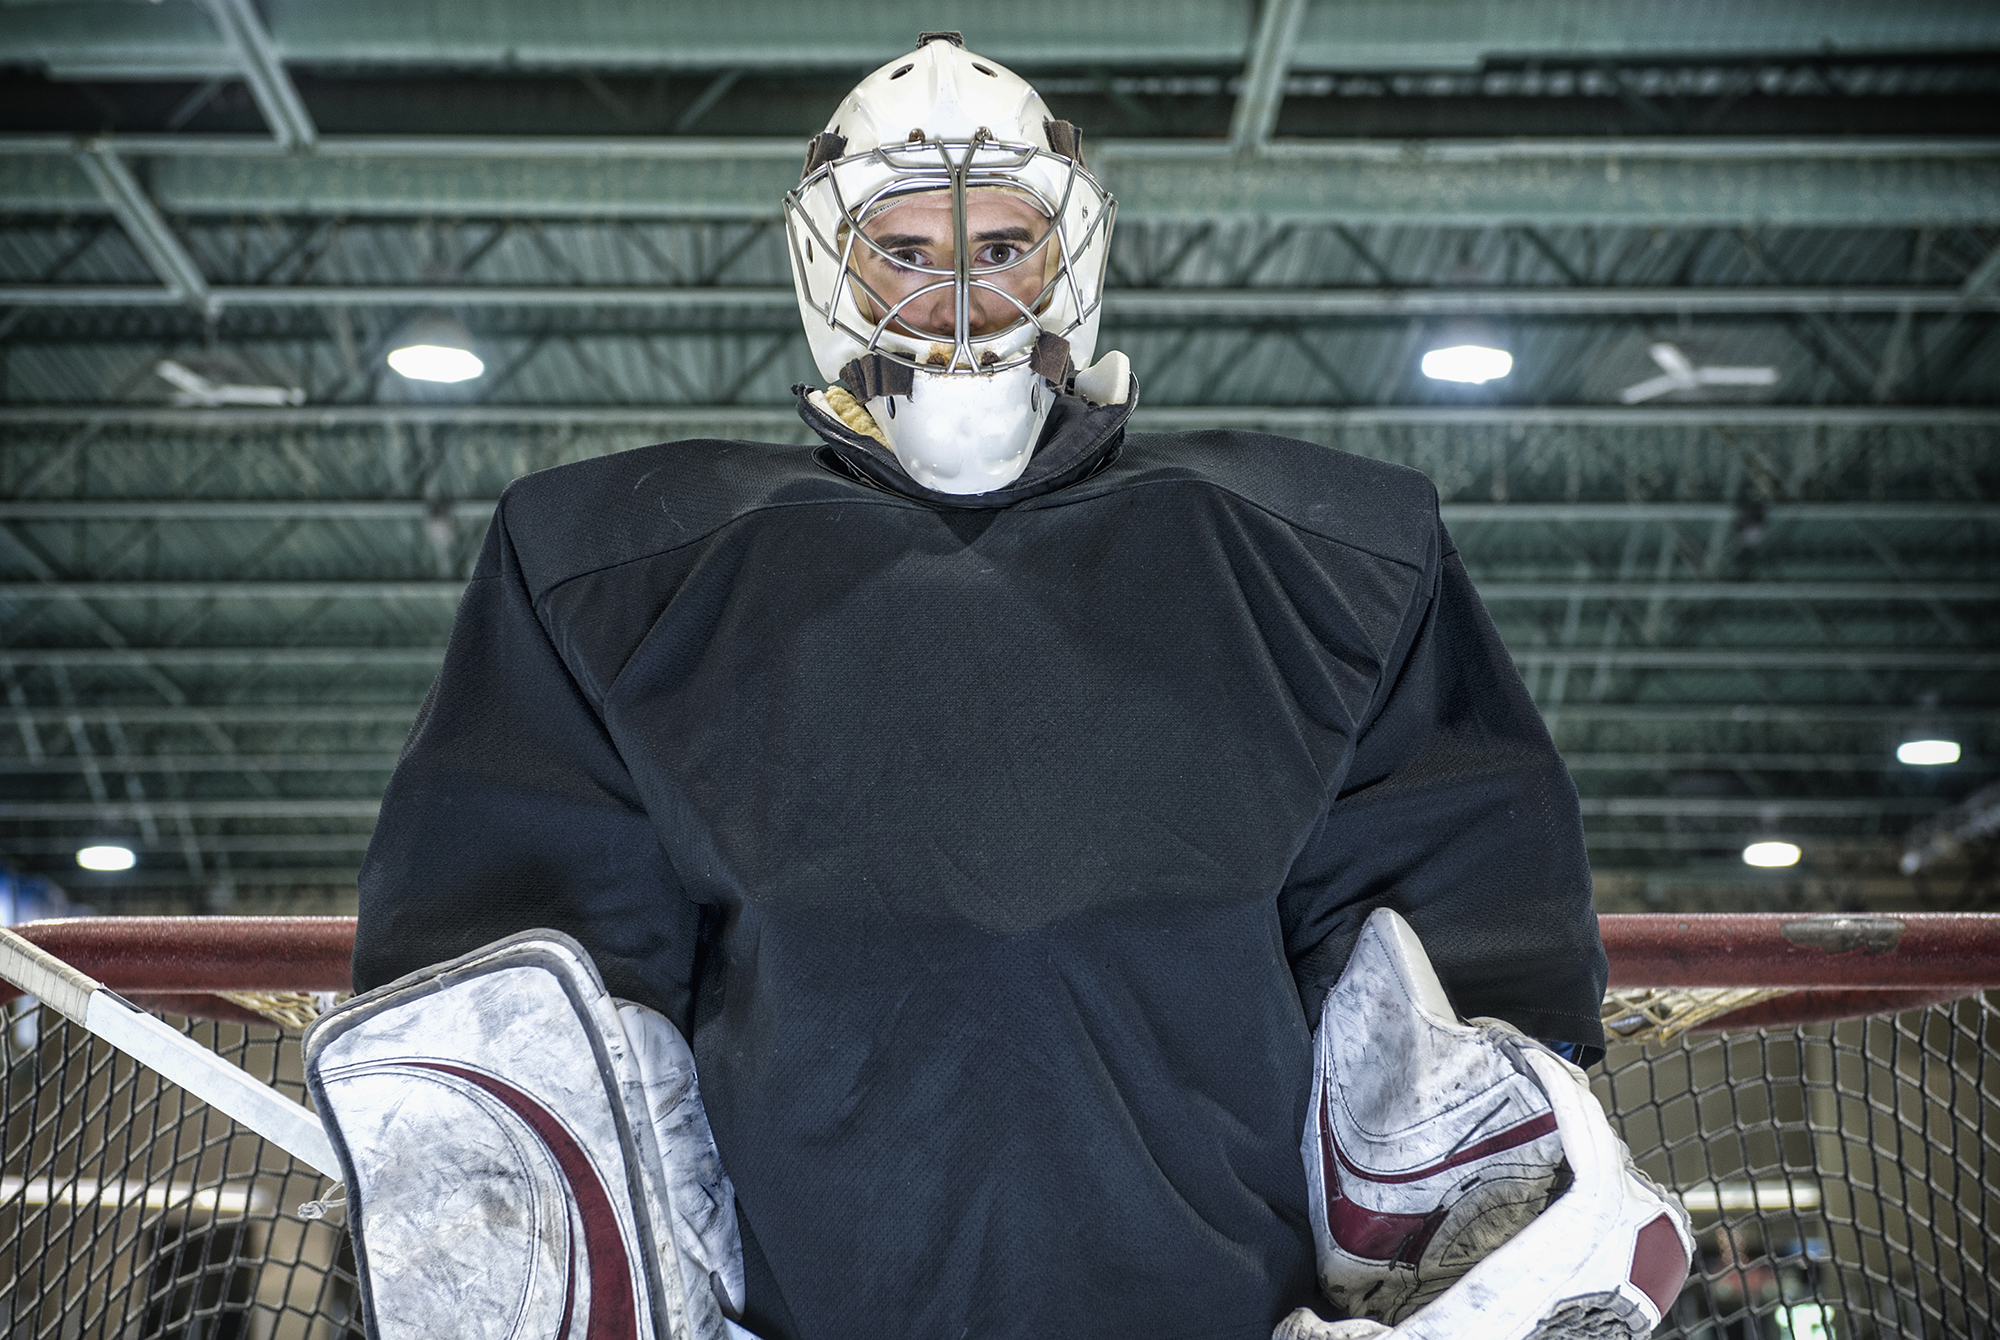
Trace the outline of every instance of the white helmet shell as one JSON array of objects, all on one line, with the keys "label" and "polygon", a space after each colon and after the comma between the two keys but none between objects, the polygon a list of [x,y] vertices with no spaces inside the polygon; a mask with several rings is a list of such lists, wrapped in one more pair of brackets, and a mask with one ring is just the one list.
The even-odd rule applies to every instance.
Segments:
[{"label": "white helmet shell", "polygon": [[[889,377],[851,388],[867,402],[900,460],[927,487],[968,494],[1005,486],[1023,470],[1054,398],[1044,381],[1061,375],[1062,354],[1081,367],[1094,354],[1114,202],[1084,167],[1075,129],[1053,118],[1032,86],[1003,67],[964,49],[956,34],[925,34],[916,50],[883,66],[854,87],[812,146],[803,180],[785,199],[794,283],[816,365],[827,380],[841,379],[855,360],[874,357],[896,366]],[[958,253],[951,267],[903,266],[919,275],[915,291],[892,301],[868,286],[854,270],[857,250],[889,256],[864,230],[869,220],[913,194],[950,192],[955,226],[963,238],[966,192],[998,187],[1027,202],[1051,224],[1021,255],[1000,265],[980,266]],[[900,312],[913,300],[948,291],[954,296],[955,328],[950,336],[915,332],[899,323]],[[1002,328],[973,331],[968,315],[974,290],[1019,314]],[[1026,301],[1007,292],[995,271],[1040,265],[1045,279],[1039,294]],[[960,446],[955,445],[974,422],[987,427]],[[982,388],[956,384],[967,378],[991,382]],[[933,408],[951,421],[929,422]]]}]

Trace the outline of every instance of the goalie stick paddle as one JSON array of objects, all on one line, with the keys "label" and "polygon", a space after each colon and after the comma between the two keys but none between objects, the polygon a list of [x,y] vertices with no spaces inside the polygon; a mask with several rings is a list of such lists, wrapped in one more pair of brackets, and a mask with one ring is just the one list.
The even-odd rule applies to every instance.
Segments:
[{"label": "goalie stick paddle", "polygon": [[332,1179],[342,1178],[337,1158],[317,1116],[158,1019],[130,1003],[100,983],[9,929],[0,928],[0,975],[41,1002]]}]

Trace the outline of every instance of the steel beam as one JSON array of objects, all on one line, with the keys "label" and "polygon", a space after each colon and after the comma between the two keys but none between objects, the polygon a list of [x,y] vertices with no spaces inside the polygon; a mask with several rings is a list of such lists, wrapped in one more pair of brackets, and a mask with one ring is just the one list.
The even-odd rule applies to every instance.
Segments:
[{"label": "steel beam", "polygon": [[1566,665],[1575,668],[1598,668],[1685,671],[1769,670],[1774,671],[1929,670],[1970,672],[2000,668],[2000,650],[1912,651],[1869,648],[1843,649],[1815,646],[1710,649],[1620,647],[1600,649],[1564,648],[1534,648],[1510,649],[1511,658],[1523,668]]},{"label": "steel beam", "polygon": [[465,587],[464,581],[438,580],[355,580],[305,581],[96,581],[0,582],[0,599],[25,601],[76,598],[94,600],[306,600],[357,599],[361,600],[458,599]]},{"label": "steel beam", "polygon": [[[1912,288],[1798,288],[1773,286],[1677,288],[1368,288],[1300,289],[1276,287],[1243,289],[1163,288],[1106,290],[1105,325],[1153,327],[1180,321],[1289,321],[1467,315],[1633,316],[1647,314],[1824,314],[1845,315],[2000,311],[2000,292],[1967,293],[1957,286]],[[792,288],[773,286],[586,286],[582,285],[230,286],[207,287],[210,311],[428,307],[590,310],[621,309],[791,313],[797,305]],[[0,285],[0,306],[43,308],[141,308],[179,305],[187,300],[174,290],[123,285],[59,284]]]},{"label": "steel beam", "polygon": [[[246,799],[242,800],[182,800],[172,802],[171,808],[192,818],[255,818],[278,819],[334,818],[376,818],[381,804],[377,799]],[[145,805],[120,802],[0,801],[0,820],[83,820],[101,822],[136,818]]]},{"label": "steel beam", "polygon": [[282,61],[262,19],[251,0],[203,0],[235,54],[242,73],[276,142],[287,149],[311,149],[318,137],[317,130]]},{"label": "steel beam", "polygon": [[[27,500],[0,500],[0,521],[173,522],[251,521],[424,521],[434,505],[411,499],[232,499],[228,500],[51,498]],[[1526,502],[1474,503],[1445,501],[1439,510],[1449,524],[1645,524],[1730,521],[1742,515],[1736,504],[1695,502]],[[1844,524],[1858,521],[1942,524],[1957,522],[2000,523],[2000,502],[1919,502],[1877,501],[1844,503],[1777,503],[1767,506],[1762,519],[1767,526],[1783,523]],[[459,499],[445,504],[457,520],[485,521],[497,505],[497,499]]]},{"label": "steel beam", "polygon": [[[300,499],[230,500],[98,500],[0,501],[0,520],[80,520],[85,521],[192,522],[259,520],[280,521],[424,521],[431,515],[433,504],[412,500],[376,499]],[[497,499],[457,500],[446,505],[455,519],[486,520],[497,506]]]},{"label": "steel beam", "polygon": [[1283,100],[1307,0],[1264,0],[1233,113],[1229,135],[1232,146],[1239,150],[1259,149],[1270,139]]},{"label": "steel beam", "polygon": [[[1721,670],[1927,670],[1969,672],[2000,668],[2000,650],[1921,650],[1866,648],[1842,649],[1808,645],[1705,649],[1683,648],[1523,648],[1512,652],[1513,660],[1525,667],[1560,665],[1589,668],[1698,671]],[[432,667],[443,657],[443,646],[385,646],[261,647],[248,646],[87,648],[57,647],[0,648],[0,664],[110,668],[225,666],[274,668],[388,666]]]},{"label": "steel beam", "polygon": [[1690,602],[1869,602],[1922,601],[1987,602],[2000,601],[2000,582],[1902,582],[1749,580],[1736,582],[1716,581],[1529,581],[1495,580],[1475,582],[1482,599],[1488,603],[1623,600]]},{"label": "steel beam", "polygon": [[[1929,815],[1943,808],[1943,801],[1897,797],[1865,798],[1734,798],[1610,797],[1584,799],[1581,803],[1584,817],[1845,818],[1879,815]],[[174,801],[174,807],[194,818],[306,819],[313,818],[376,818],[381,802],[371,799],[210,800]],[[0,821],[16,820],[108,822],[136,818],[143,806],[129,802],[0,801]]]},{"label": "steel beam", "polygon": [[[201,754],[163,754],[136,756],[120,760],[118,766],[128,773],[240,773],[249,766],[268,771],[313,772],[388,772],[396,766],[400,755],[394,751],[377,753]],[[37,761],[0,757],[0,775],[69,775],[84,767],[86,760],[69,755]],[[176,802],[157,802],[156,809],[171,810]]]},{"label": "steel beam", "polygon": [[[1825,603],[1919,601],[2000,602],[2000,582],[1755,580],[1737,581],[1524,581],[1503,579],[1477,582],[1481,596],[1488,604],[1563,601],[1639,600],[1683,602],[1804,602]],[[151,600],[457,600],[466,583],[454,580],[385,580],[358,578],[345,580],[166,580],[0,581],[0,600],[28,601],[75,599],[118,601]]]},{"label": "steel beam", "polygon": [[184,726],[204,729],[210,725],[226,727],[263,726],[408,726],[421,704],[418,698],[403,704],[385,705],[373,702],[335,706],[310,706],[256,707],[223,705],[194,707],[127,706],[98,703],[58,708],[11,708],[6,715],[37,725],[64,726],[73,716],[92,724],[115,719],[124,725],[137,727]]},{"label": "steel beam", "polygon": [[[2000,406],[1746,405],[1716,403],[1705,405],[1376,406],[1262,405],[1226,406],[1140,406],[1132,420],[1137,429],[1258,428],[1311,432],[1363,427],[1585,426],[1599,428],[1697,428],[1716,425],[1791,429],[1896,427],[1989,429],[2000,425]],[[149,405],[61,404],[0,406],[0,426],[66,424],[211,430],[253,426],[323,428],[400,424],[463,427],[549,426],[762,431],[796,429],[801,425],[793,406],[458,404],[430,403],[204,409]]]},{"label": "steel beam", "polygon": [[[209,890],[223,882],[236,891],[277,888],[287,892],[331,886],[344,889],[350,898],[339,903],[314,899],[303,905],[314,912],[353,907],[352,897],[358,872],[356,864],[339,868],[279,866],[236,866],[223,876],[213,872],[200,876],[142,865],[131,871],[106,874],[72,869],[62,872],[61,881],[67,887],[89,890],[91,902],[106,901],[122,907],[127,891],[148,894],[165,889]],[[279,907],[291,914],[302,905],[290,897],[281,902],[275,894],[268,903],[260,896],[259,905]],[[204,896],[200,902],[204,909],[212,907]],[[151,897],[145,903],[159,906]],[[328,860],[338,856],[329,852]]]},{"label": "steel beam", "polygon": [[[1821,774],[1839,771],[1908,775],[1912,768],[1899,762],[1887,751],[1874,754],[1698,752],[1681,753],[1669,752],[1626,753],[1564,751],[1563,761],[1571,771],[1631,771],[1740,770]],[[1996,764],[1988,760],[1959,765],[1962,771],[1990,772]],[[147,759],[135,758],[130,765],[146,770],[152,766]],[[217,761],[219,767],[226,768],[227,759]],[[43,763],[39,770],[49,770],[50,763]]]},{"label": "steel beam", "polygon": [[73,158],[106,207],[114,215],[176,302],[210,311],[210,288],[199,268],[167,224],[156,205],[117,152],[104,143],[82,148]]},{"label": "steel beam", "polygon": [[[1887,752],[1866,754],[1842,753],[1653,752],[1635,753],[1563,751],[1563,762],[1572,771],[1632,771],[1741,770],[1821,774],[1831,772],[1908,774],[1911,770]],[[394,750],[374,753],[332,752],[266,754],[175,753],[132,756],[119,760],[117,766],[126,773],[239,773],[250,765],[268,772],[388,772],[397,765],[400,755]],[[0,776],[67,776],[98,765],[96,760],[68,755],[37,760],[0,756]],[[1954,767],[1957,774],[1992,771],[1998,764],[1989,760],[1973,760]],[[157,802],[157,808],[171,810],[174,802]]]},{"label": "steel beam", "polygon": [[[1130,219],[1471,225],[1519,223],[1641,226],[1987,226],[2000,215],[2000,144],[1992,140],[1694,140],[1664,137],[1658,140],[1286,142],[1246,156],[1223,142],[1110,140],[1093,149],[1093,161]],[[267,141],[139,137],[115,143],[116,152],[149,157],[154,197],[164,209],[195,215],[241,214],[586,219],[776,218],[783,193],[796,182],[799,147],[794,141],[646,141],[323,139],[311,156],[286,156]],[[51,214],[104,208],[61,141],[30,136],[0,138],[0,209]]]},{"label": "steel beam", "polygon": [[1929,815],[1943,808],[1941,800],[1900,797],[1853,798],[1677,797],[1632,796],[1584,798],[1581,803],[1584,818],[1647,817],[1676,817],[1766,820],[1784,818],[1855,818],[1886,815],[1906,816]]},{"label": "steel beam", "polygon": [[[202,834],[204,851],[235,854],[284,855],[303,853],[331,853],[365,848],[372,837],[367,830],[345,832],[276,834]],[[8,841],[9,856],[70,856],[79,844],[74,838],[38,839],[11,836]],[[127,834],[123,844],[141,854],[141,879],[158,875],[142,857],[152,851],[172,860],[179,853],[178,839],[164,836],[157,842],[146,842],[141,835]],[[85,875],[80,870],[74,877],[65,871],[64,882]],[[206,878],[213,883],[218,876],[211,871]],[[231,871],[232,877],[240,877],[240,869]]]},{"label": "steel beam", "polygon": [[1617,702],[1591,702],[1543,707],[1546,717],[1563,722],[1677,723],[1719,723],[1765,725],[1801,725],[1894,726],[1907,729],[1953,726],[2000,726],[2000,706],[1866,706],[1820,703],[1736,703],[1672,704]]},{"label": "steel beam", "polygon": [[[783,0],[676,7],[670,24],[644,5],[467,5],[449,0],[266,0],[272,31],[292,61],[362,70],[580,71],[850,70],[858,75],[908,49],[915,21],[902,6],[854,5],[830,23]],[[1423,5],[1321,5],[1307,17],[1293,63],[1298,69],[1383,70],[1477,69],[1488,58],[1550,57],[1665,62],[1764,60],[1858,51],[1923,55],[2000,48],[2000,17],[1988,6],[1953,0],[1913,0],[1893,6],[1789,0],[1748,6],[1728,0],[1687,0],[1674,6],[1580,5],[1571,0],[1437,0]],[[924,25],[964,30],[976,51],[1018,66],[1153,68],[1164,64],[1212,68],[1250,43],[1249,6],[1200,0],[1153,0],[1079,5],[1070,0],[1018,0],[1008,5],[935,0],[922,10]],[[228,49],[182,5],[0,5],[0,49],[64,78],[184,79],[236,72]]]},{"label": "steel beam", "polygon": [[249,667],[272,668],[390,666],[435,667],[445,653],[442,645],[388,647],[370,646],[288,647],[278,648],[253,646],[122,648],[0,648],[0,664],[105,668],[218,667]]},{"label": "steel beam", "polygon": [[[1548,707],[1545,714],[1561,722],[1682,723],[1878,726],[1975,729],[2000,726],[2000,706],[1942,705],[1936,708],[1863,706],[1844,703],[1735,703],[1679,704],[1592,702]],[[38,727],[64,727],[73,716],[92,724],[114,719],[129,727],[332,727],[407,727],[421,706],[420,695],[400,704],[362,703],[348,705],[261,707],[231,706],[188,707],[81,704],[76,707],[13,707],[5,715]]]}]

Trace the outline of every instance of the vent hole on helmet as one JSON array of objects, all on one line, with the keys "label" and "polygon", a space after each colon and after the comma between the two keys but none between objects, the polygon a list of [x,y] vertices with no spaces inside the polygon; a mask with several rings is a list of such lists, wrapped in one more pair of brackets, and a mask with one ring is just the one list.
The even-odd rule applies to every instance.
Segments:
[{"label": "vent hole on helmet", "polygon": [[911,71],[914,67],[914,63],[906,63],[891,73],[890,78],[892,80],[899,79]]},{"label": "vent hole on helmet", "polygon": [[813,246],[809,237],[805,242],[805,256],[809,263],[814,260]]},{"label": "vent hole on helmet", "polygon": [[998,77],[994,70],[983,64],[978,62],[973,62],[972,67],[977,71],[989,77]]}]

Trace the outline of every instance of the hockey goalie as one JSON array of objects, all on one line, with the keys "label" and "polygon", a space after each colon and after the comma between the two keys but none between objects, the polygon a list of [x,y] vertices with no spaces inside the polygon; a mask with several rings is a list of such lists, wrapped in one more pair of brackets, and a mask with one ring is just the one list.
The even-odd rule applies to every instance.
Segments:
[{"label": "hockey goalie", "polygon": [[1115,209],[1082,140],[1024,81],[948,34],[928,33],[839,104],[784,202],[790,263],[818,379],[796,389],[813,447],[698,439],[591,459],[517,480],[500,502],[435,683],[388,789],[362,876],[354,999],[308,1038],[308,1079],[345,1174],[370,1335],[798,1340],[1299,1340],[1636,1338],[1659,1323],[1691,1259],[1685,1214],[1634,1170],[1577,1070],[1600,1055],[1604,967],[1571,782],[1416,472],[1271,435],[1129,432],[1140,389],[1127,358],[1095,347]]}]

